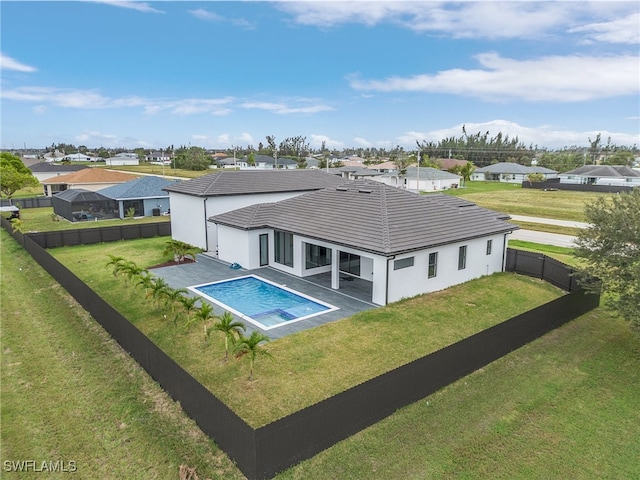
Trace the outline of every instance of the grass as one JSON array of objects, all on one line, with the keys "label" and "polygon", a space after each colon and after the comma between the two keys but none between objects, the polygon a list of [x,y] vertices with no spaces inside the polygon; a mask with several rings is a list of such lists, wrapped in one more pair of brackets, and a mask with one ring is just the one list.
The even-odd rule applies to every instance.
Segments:
[{"label": "grass", "polygon": [[143,164],[145,165],[131,166],[117,166],[101,167],[106,169],[124,171],[134,173],[138,173],[158,175],[163,175],[174,177],[179,177],[187,179],[200,177],[217,171],[212,169],[201,171],[196,171],[181,169],[175,169],[170,166],[164,166],[164,171],[162,165],[157,165]]},{"label": "grass", "polygon": [[606,194],[599,193],[566,191],[547,191],[522,188],[518,185],[501,184],[497,182],[468,182],[466,188],[446,190],[447,194],[459,196],[475,203],[483,207],[515,215],[535,216],[540,217],[576,221],[585,221],[584,212],[584,205]]},{"label": "grass", "polygon": [[520,240],[508,240],[509,247],[527,251],[542,253],[571,266],[576,267],[579,263],[579,259],[573,255],[574,249],[570,248],[551,245],[546,245]]},{"label": "grass", "polygon": [[360,479],[382,478],[449,479],[557,479],[590,480],[596,478],[621,479],[640,478],[640,395],[640,336],[631,332],[628,325],[602,308],[598,308],[428,397],[398,411],[386,419],[347,439],[277,476],[278,480],[339,478]]},{"label": "grass", "polygon": [[72,222],[60,217],[58,221],[52,220],[53,211],[53,207],[43,207],[39,208],[20,209],[20,215],[23,225],[23,232],[54,231],[69,230],[85,228],[98,228],[110,226],[147,223],[169,222],[171,217],[165,216],[150,216],[131,219],[114,219],[95,221]]},{"label": "grass", "polygon": [[[248,381],[248,365],[238,361],[224,362],[222,337],[214,337],[207,342],[200,327],[187,331],[181,326],[185,319],[180,319],[177,326],[170,320],[164,320],[165,310],[145,299],[143,292],[128,285],[123,277],[116,279],[105,266],[109,254],[116,255],[126,252],[126,258],[144,267],[162,262],[161,251],[166,239],[160,238],[86,246],[51,249],[51,253],[86,282],[252,426],[258,427],[438,349],[529,309],[558,297],[559,291],[550,285],[535,279],[509,274],[498,274],[480,279],[443,291],[398,302],[386,307],[363,312],[348,319],[328,324],[271,342],[268,348],[276,360],[261,359],[256,366],[256,380]],[[407,341],[407,332],[411,332],[412,341]]]},{"label": "grass", "polygon": [[[181,464],[197,469],[200,478],[233,479],[245,478],[232,463],[180,408],[93,320],[69,295],[44,272],[22,248],[2,230],[0,234],[2,274],[0,285],[1,311],[1,430],[2,460],[74,461],[78,469],[75,475],[79,478],[128,479],[176,479]],[[3,465],[3,478],[42,478],[42,473],[14,474],[6,472]],[[67,478],[68,473],[44,475],[48,478]]]},{"label": "grass", "polygon": [[550,233],[566,235],[573,236],[577,236],[580,230],[579,228],[562,226],[556,225],[533,222],[517,221],[511,220],[510,223],[516,224],[522,229],[538,231]]}]

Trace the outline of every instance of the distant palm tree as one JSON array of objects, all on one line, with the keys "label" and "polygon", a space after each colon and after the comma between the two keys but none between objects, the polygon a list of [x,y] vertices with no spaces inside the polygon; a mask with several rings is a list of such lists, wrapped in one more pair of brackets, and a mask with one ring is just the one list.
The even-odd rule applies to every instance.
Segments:
[{"label": "distant palm tree", "polygon": [[112,272],[114,276],[117,276],[121,271],[126,261],[123,256],[117,256],[109,254],[110,261],[106,263],[106,268],[112,267]]},{"label": "distant palm tree", "polygon": [[196,305],[200,299],[196,297],[186,296],[182,295],[178,300],[182,305],[186,313],[187,317],[186,326],[189,326],[191,319],[191,312],[195,310],[197,306]]},{"label": "distant palm tree", "polygon": [[228,360],[229,348],[229,341],[235,342],[235,335],[241,336],[241,331],[245,331],[246,327],[240,322],[236,321],[231,313],[226,310],[223,315],[219,317],[217,322],[212,327],[212,329],[223,333],[225,338],[225,360]]},{"label": "distant palm tree", "polygon": [[212,306],[208,303],[202,303],[194,315],[194,319],[203,323],[204,333],[206,339],[207,335],[207,323],[210,319],[215,318],[214,314],[214,310]]},{"label": "distant palm tree", "polygon": [[253,331],[249,337],[240,336],[234,347],[234,353],[237,359],[245,355],[248,355],[250,360],[250,371],[249,380],[253,378],[254,364],[255,360],[258,355],[262,355],[272,359],[271,354],[260,345],[263,342],[268,342],[270,338],[256,331]]}]

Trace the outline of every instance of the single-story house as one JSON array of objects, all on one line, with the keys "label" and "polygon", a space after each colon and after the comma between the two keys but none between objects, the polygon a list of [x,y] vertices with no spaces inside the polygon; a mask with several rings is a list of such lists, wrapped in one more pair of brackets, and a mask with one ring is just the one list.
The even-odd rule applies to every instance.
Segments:
[{"label": "single-story house", "polygon": [[169,194],[163,189],[179,181],[164,178],[156,176],[144,176],[127,182],[105,188],[98,191],[102,195],[112,199],[117,202],[119,218],[125,218],[128,214],[129,210],[133,208],[134,216],[138,217],[143,216],[156,216],[169,214],[170,210]]},{"label": "single-story house", "polygon": [[254,161],[253,165],[249,164],[249,160],[248,157],[240,158],[235,158],[232,156],[216,160],[217,165],[222,168],[237,168],[243,170],[261,170],[278,168],[279,169],[297,169],[297,161],[289,158],[277,158],[277,168],[276,165],[276,160],[273,156],[259,154],[261,155],[254,155]]},{"label": "single-story house", "polygon": [[81,221],[96,221],[102,219],[109,219],[117,217],[117,205],[115,201],[97,192],[83,189],[74,189],[61,192],[52,197],[52,202],[54,213],[72,222]]},{"label": "single-story house", "polygon": [[122,183],[138,178],[136,175],[97,168],[86,168],[73,173],[58,176],[42,181],[45,196],[50,196],[69,189],[76,189],[80,188],[92,191],[97,191],[107,187]]},{"label": "single-story house", "polygon": [[105,159],[106,166],[116,166],[139,165],[139,159],[137,154],[124,152],[123,153],[119,153],[112,157]]},{"label": "single-story house", "polygon": [[459,198],[438,194],[425,196],[368,180],[357,180],[271,203],[259,203],[208,217],[208,223],[217,229],[218,255],[221,260],[251,269],[267,266],[301,277],[322,274],[331,275],[331,288],[339,290],[341,282],[356,278],[371,283],[372,303],[382,305],[416,295],[439,290],[485,275],[503,271],[507,244],[507,235],[519,227],[507,222],[508,216],[483,208]]},{"label": "single-story house", "polygon": [[558,172],[544,167],[535,166],[531,167],[511,162],[503,162],[475,169],[470,178],[473,181],[497,181],[509,183],[515,183],[520,184],[525,181],[528,181],[528,175],[535,173],[542,174],[545,179],[556,178]]},{"label": "single-story house", "polygon": [[150,163],[159,164],[163,164],[167,165],[171,164],[171,156],[168,151],[153,151],[145,156],[145,160]]},{"label": "single-story house", "polygon": [[424,191],[428,192],[439,191],[452,188],[456,188],[461,184],[462,177],[458,175],[429,167],[419,167],[408,167],[404,176],[402,176],[396,171],[383,174],[381,176],[372,178],[374,180],[391,186],[414,191]]},{"label": "single-story house", "polygon": [[169,194],[171,209],[171,218],[172,238],[203,249],[215,255],[217,251],[217,230],[214,225],[207,221],[208,217],[258,203],[274,202],[344,183],[343,179],[319,170],[295,169],[284,169],[252,170],[242,171],[221,169],[212,174],[176,183],[164,188]]},{"label": "single-story house", "polygon": [[363,178],[372,178],[381,176],[383,174],[381,172],[371,169],[370,169],[363,165],[359,166],[353,166],[331,167],[323,171],[336,175],[337,175],[345,179],[353,180]]},{"label": "single-story house", "polygon": [[73,154],[66,155],[61,158],[62,161],[70,161],[93,162],[97,162],[102,160],[102,158],[100,157],[94,157],[83,154],[78,152]]},{"label": "single-story house", "polygon": [[77,165],[61,164],[46,162],[41,162],[30,166],[29,168],[34,176],[41,182],[56,177],[89,168],[87,165]]},{"label": "single-story house", "polygon": [[561,183],[572,184],[606,185],[623,186],[640,186],[640,171],[627,166],[593,165],[587,165],[562,173],[558,175]]}]

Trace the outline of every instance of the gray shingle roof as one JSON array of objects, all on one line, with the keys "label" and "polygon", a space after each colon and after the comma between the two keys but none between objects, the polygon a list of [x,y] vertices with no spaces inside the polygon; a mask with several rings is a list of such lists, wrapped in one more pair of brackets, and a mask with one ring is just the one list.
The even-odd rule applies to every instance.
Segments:
[{"label": "gray shingle roof", "polygon": [[556,173],[556,171],[543,167],[536,166],[530,167],[511,162],[503,162],[476,169],[474,173],[484,173],[507,174],[523,174],[527,175],[533,173]]},{"label": "gray shingle roof", "polygon": [[131,181],[109,187],[99,190],[101,194],[113,199],[130,199],[153,198],[159,198],[168,197],[168,193],[163,189],[179,181],[155,176],[144,176]]},{"label": "gray shingle roof", "polygon": [[85,165],[69,165],[53,164],[46,162],[42,162],[31,165],[29,168],[32,172],[45,173],[65,173],[74,172],[85,169],[89,167]]},{"label": "gray shingle roof", "polygon": [[462,199],[440,194],[420,195],[369,180],[357,180],[340,186],[309,193],[275,203],[258,204],[211,217],[209,221],[242,229],[272,228],[384,255],[392,255],[489,235],[509,232],[519,228],[505,221],[508,216],[478,206]]},{"label": "gray shingle roof", "polygon": [[640,177],[640,172],[626,166],[593,165],[586,165],[564,173],[561,175],[577,175],[597,177],[613,177],[617,178],[632,177]]},{"label": "gray shingle roof", "polygon": [[91,191],[84,189],[69,189],[55,194],[55,198],[63,200],[67,202],[95,202],[100,201],[111,200],[111,199],[97,192]]},{"label": "gray shingle roof", "polygon": [[[460,180],[460,176],[449,172],[428,167],[420,167],[419,172],[417,167],[407,167],[405,178],[418,178],[418,173],[420,179],[427,180]],[[398,177],[398,172],[384,174],[385,177]]]},{"label": "gray shingle roof", "polygon": [[281,192],[299,192],[312,191],[337,185],[344,182],[344,180],[317,170],[284,170],[219,171],[202,177],[180,182],[163,189],[167,191],[201,197]]}]

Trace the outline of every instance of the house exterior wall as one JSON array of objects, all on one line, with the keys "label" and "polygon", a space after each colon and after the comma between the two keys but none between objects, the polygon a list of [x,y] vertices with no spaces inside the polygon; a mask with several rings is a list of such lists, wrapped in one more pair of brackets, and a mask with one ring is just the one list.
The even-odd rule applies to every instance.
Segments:
[{"label": "house exterior wall", "polygon": [[[219,246],[219,259],[231,263],[236,262],[248,269],[259,269],[259,234],[269,233],[269,267],[301,277],[331,271],[331,265],[310,269],[305,269],[305,243],[331,248],[334,267],[340,251],[360,255],[361,259],[361,267],[360,278],[372,282],[372,303],[383,305],[417,295],[440,290],[486,275],[503,271],[506,235],[495,235],[456,243],[387,258],[387,257],[312,239],[297,235],[293,236],[293,267],[274,262],[273,241],[273,230],[268,229],[245,231],[221,225],[217,225],[217,235]],[[435,278],[428,278],[429,262],[429,254],[437,252],[437,270]],[[465,268],[458,270],[459,249],[462,245],[467,247]],[[394,269],[395,262],[413,257],[413,265],[406,268]],[[487,254],[487,240],[492,240],[491,254]]]},{"label": "house exterior wall", "polygon": [[602,177],[591,175],[571,175],[561,174],[557,176],[560,178],[560,183],[567,184],[588,184],[605,185],[628,186],[640,186],[640,177]]},{"label": "house exterior wall", "polygon": [[139,165],[139,161],[138,158],[122,157],[114,157],[105,159],[105,164],[108,166],[112,166]]},{"label": "house exterior wall", "polygon": [[198,247],[215,254],[218,250],[217,225],[207,221],[209,217],[252,205],[260,203],[271,203],[297,196],[308,192],[287,192],[256,194],[197,197],[174,192],[169,192],[171,211],[172,238]]}]

